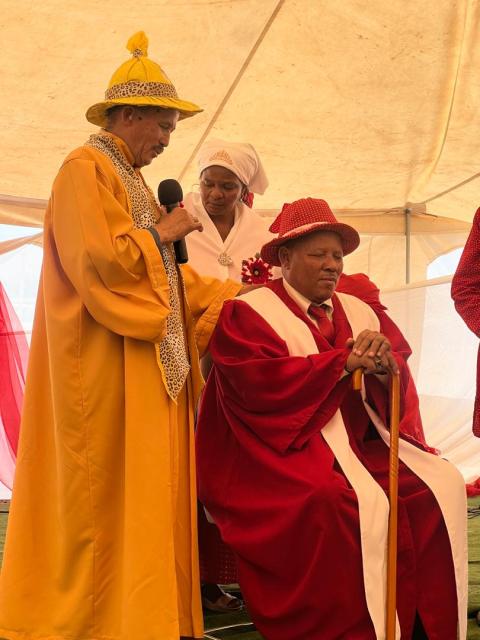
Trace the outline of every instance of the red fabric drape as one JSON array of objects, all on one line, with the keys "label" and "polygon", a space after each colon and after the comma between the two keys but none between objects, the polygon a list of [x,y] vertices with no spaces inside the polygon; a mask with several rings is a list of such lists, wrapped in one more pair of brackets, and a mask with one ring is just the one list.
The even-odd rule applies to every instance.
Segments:
[{"label": "red fabric drape", "polygon": [[19,433],[21,411],[25,384],[25,377],[28,354],[28,345],[24,331],[2,284],[0,283],[0,421],[0,481],[10,489],[12,485]]},{"label": "red fabric drape", "polygon": [[480,477],[475,481],[466,485],[467,489],[467,496],[470,497],[480,496]]}]

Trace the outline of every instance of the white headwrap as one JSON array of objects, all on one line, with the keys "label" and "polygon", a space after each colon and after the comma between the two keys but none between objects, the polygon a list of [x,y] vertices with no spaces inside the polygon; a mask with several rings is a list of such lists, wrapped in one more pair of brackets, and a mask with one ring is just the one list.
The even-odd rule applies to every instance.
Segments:
[{"label": "white headwrap", "polygon": [[205,142],[199,150],[197,160],[200,174],[207,168],[214,165],[223,167],[233,172],[250,191],[262,195],[265,191],[269,183],[262,164],[258,155],[253,146],[248,143],[243,143],[231,142],[218,139],[212,139]]}]

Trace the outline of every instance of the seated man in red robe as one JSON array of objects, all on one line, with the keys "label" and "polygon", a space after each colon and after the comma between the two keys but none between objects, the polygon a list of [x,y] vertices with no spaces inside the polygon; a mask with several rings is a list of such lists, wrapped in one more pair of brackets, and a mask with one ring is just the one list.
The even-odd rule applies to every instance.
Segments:
[{"label": "seated man in red robe", "polygon": [[[326,201],[308,198],[286,205],[270,229],[279,235],[262,248],[263,260],[282,267],[283,277],[225,304],[210,344],[213,366],[200,407],[197,434],[199,495],[219,527],[224,541],[236,552],[241,587],[254,622],[266,640],[372,640],[385,638],[386,559],[388,504],[387,500],[389,445],[388,371],[400,371],[401,395],[397,608],[397,633],[404,639],[456,640],[466,635],[466,510],[464,481],[458,471],[424,443],[415,388],[406,361],[410,351],[403,336],[379,304],[371,306],[351,295],[334,291],[343,267],[343,256],[358,247],[359,235],[352,227],[337,222]],[[366,374],[362,394],[351,390],[351,372],[361,367]]]}]

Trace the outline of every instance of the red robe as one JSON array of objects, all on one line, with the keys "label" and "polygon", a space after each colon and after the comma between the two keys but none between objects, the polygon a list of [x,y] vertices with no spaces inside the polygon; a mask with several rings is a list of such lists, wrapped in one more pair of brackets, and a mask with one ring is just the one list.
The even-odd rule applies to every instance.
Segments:
[{"label": "red robe", "polygon": [[[229,584],[238,582],[238,575],[235,557],[229,548],[222,541],[218,528],[213,524],[207,521],[203,507],[199,506],[198,518],[199,554],[201,578],[203,583]],[[361,273],[348,275],[343,273],[337,285],[337,290],[357,297],[369,305],[379,314],[387,309],[380,301],[379,296],[380,292],[378,288],[365,274]],[[399,331],[397,329],[396,334],[398,341],[402,341],[402,352],[410,354],[410,348]],[[424,442],[423,430],[419,422],[418,427],[418,437]]]},{"label": "red robe", "polygon": [[[207,521],[204,510],[200,505],[198,521],[199,549],[200,567],[202,582],[222,584],[238,583],[238,575],[235,556],[223,542],[217,527],[213,524]],[[348,275],[343,273],[337,285],[337,291],[355,296],[373,308],[383,319],[384,323],[389,325],[391,335],[395,335],[397,350],[403,352],[407,358],[411,353],[410,347],[399,330],[384,312],[386,308],[380,301],[378,288],[366,275],[361,273]],[[421,423],[419,417],[416,426],[416,437],[425,445],[425,440]],[[412,384],[410,392],[415,399],[416,391]]]},{"label": "red robe", "polygon": [[[471,231],[468,238],[457,269],[452,281],[452,296],[457,311],[472,332],[480,337],[480,314],[479,310],[480,302],[480,207],[475,215]],[[474,408],[473,423],[473,434],[480,438],[480,350],[479,348],[477,363],[477,390]]]},{"label": "red robe", "polygon": [[[206,387],[199,412],[197,439],[199,495],[219,526],[223,539],[237,554],[241,589],[253,619],[266,640],[372,640],[376,638],[365,600],[357,498],[320,432],[339,408],[348,431],[350,446],[384,490],[388,483],[388,449],[372,428],[359,396],[350,390],[350,376],[340,379],[348,354],[345,343],[352,333],[343,309],[334,295],[335,340],[332,347],[284,290],[281,279],[269,285],[295,315],[309,326],[320,352],[307,357],[290,357],[286,344],[257,313],[240,299],[225,305],[210,345],[214,365]],[[404,638],[411,637],[417,609],[427,632],[438,640],[452,640],[456,637],[457,605],[454,574],[449,541],[441,513],[430,490],[402,463],[399,487],[399,556],[397,609]],[[381,316],[382,331],[389,336],[402,371],[402,436],[426,450],[418,412],[418,401],[405,360],[405,342],[392,322]],[[372,375],[367,381],[368,397],[388,424],[387,389]]]}]

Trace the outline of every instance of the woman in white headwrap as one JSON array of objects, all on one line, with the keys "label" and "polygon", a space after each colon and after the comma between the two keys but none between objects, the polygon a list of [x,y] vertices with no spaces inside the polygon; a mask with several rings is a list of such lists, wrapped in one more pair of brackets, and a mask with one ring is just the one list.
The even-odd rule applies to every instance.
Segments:
[{"label": "woman in white headwrap", "polygon": [[[264,244],[274,238],[269,229],[271,220],[261,217],[251,209],[254,193],[262,195],[268,186],[268,180],[258,155],[251,144],[212,139],[204,143],[200,149],[197,157],[200,185],[199,193],[187,193],[184,203],[189,212],[198,218],[203,226],[203,233],[190,234],[186,239],[190,265],[200,274],[215,277],[222,280],[231,279],[248,283],[264,283],[272,278],[272,270],[256,255]],[[222,542],[217,528],[206,520],[204,510],[199,508],[199,523],[200,560],[202,579],[202,598],[205,607],[218,611],[235,611],[242,607],[242,601],[225,593],[217,584],[237,583],[236,564],[233,554]],[[208,364],[204,359],[202,366],[205,377],[208,371]]]},{"label": "woman in white headwrap", "polygon": [[271,279],[272,273],[261,259],[256,257],[262,246],[273,237],[268,229],[271,221],[256,214],[251,208],[254,193],[262,195],[269,184],[259,156],[251,144],[212,139],[204,143],[197,154],[200,179],[200,193],[189,193],[185,199],[185,207],[202,222],[204,233],[191,234],[186,239],[190,265],[202,275],[213,276],[222,280],[231,279],[248,283],[261,283]]}]

